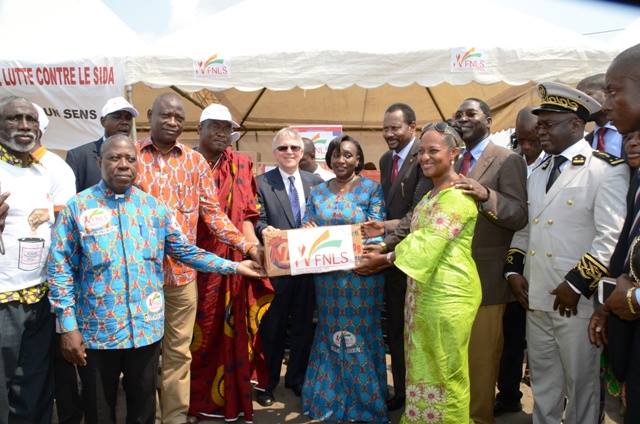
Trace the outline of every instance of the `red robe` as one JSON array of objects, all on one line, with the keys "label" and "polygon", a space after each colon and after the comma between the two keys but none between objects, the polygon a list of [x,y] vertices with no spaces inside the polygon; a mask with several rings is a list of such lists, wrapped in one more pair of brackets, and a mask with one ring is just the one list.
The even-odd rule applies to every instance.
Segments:
[{"label": "red robe", "polygon": [[[245,421],[252,421],[252,380],[257,381],[258,387],[263,387],[269,379],[258,333],[260,320],[270,305],[274,292],[268,279],[249,279],[236,275],[222,275],[198,272],[198,301],[196,321],[191,349],[193,357],[191,367],[191,390],[189,414],[203,418],[218,417],[230,420],[243,416]],[[241,230],[243,221],[256,221],[258,217],[255,182],[252,171],[253,164],[249,158],[236,153],[229,147],[222,154],[217,164],[211,164],[217,188],[220,205],[235,226]],[[242,253],[218,241],[205,225],[198,224],[197,245],[224,258],[236,261],[242,260]]]}]

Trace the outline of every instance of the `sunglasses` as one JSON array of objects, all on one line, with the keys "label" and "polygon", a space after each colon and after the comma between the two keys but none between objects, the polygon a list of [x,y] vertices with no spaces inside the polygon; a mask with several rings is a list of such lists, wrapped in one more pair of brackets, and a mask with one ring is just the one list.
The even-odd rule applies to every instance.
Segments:
[{"label": "sunglasses", "polygon": [[277,146],[276,149],[279,152],[287,152],[285,151],[290,150],[293,152],[298,152],[301,150],[301,146],[297,145],[279,145],[281,146]]}]

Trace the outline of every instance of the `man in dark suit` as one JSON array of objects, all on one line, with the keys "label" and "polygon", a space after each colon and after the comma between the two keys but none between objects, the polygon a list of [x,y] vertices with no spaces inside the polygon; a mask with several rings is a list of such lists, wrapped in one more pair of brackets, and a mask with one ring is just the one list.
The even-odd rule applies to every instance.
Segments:
[{"label": "man in dark suit", "polygon": [[513,298],[502,272],[502,262],[510,246],[514,232],[525,227],[528,217],[526,186],[526,164],[522,157],[512,151],[496,145],[490,141],[491,112],[489,106],[481,99],[469,98],[462,103],[454,115],[455,125],[459,128],[467,149],[458,164],[460,174],[467,176],[454,185],[473,198],[478,202],[479,211],[472,246],[472,252],[482,284],[483,298],[474,323],[470,340],[469,357],[471,392],[471,416],[476,424],[494,423],[493,411],[495,398],[495,389],[503,341],[502,319],[505,307]]},{"label": "man in dark suit", "polygon": [[[272,278],[271,282],[275,291],[275,296],[260,325],[260,329],[267,365],[269,369],[269,381],[264,392],[257,393],[257,401],[263,406],[270,406],[274,400],[273,391],[279,382],[288,326],[290,351],[285,380],[285,387],[292,389],[296,395],[300,397],[313,337],[313,326],[312,322],[315,303],[313,280],[311,275],[299,275],[301,276]],[[257,177],[259,219],[256,225],[256,233],[261,238],[269,231],[299,228],[305,212],[305,204],[310,192],[311,187],[324,181],[318,176],[299,169],[299,163],[303,153],[303,142],[301,136],[294,129],[284,128],[277,133],[273,139],[272,148],[278,167]]]},{"label": "man in dark suit", "polygon": [[67,152],[66,159],[67,164],[71,167],[76,177],[76,191],[80,192],[96,184],[101,178],[101,174],[97,162],[102,142],[107,138],[118,133],[126,134],[129,137],[132,128],[133,118],[138,117],[138,112],[127,100],[122,97],[115,97],[108,100],[103,107],[101,113],[101,123],[104,128],[104,136],[96,140],[80,146]]},{"label": "man in dark suit", "polygon": [[[626,399],[625,424],[640,422],[640,338],[640,291],[635,288],[628,276],[622,275],[617,280],[616,288],[606,301],[604,308],[597,309],[592,317],[589,327],[590,337],[593,343],[601,344],[607,327],[607,314],[609,314],[608,333],[608,350],[615,375],[626,387]],[[628,137],[625,143],[625,151],[629,164],[635,168],[640,166],[640,151],[638,139],[640,128],[640,43],[620,53],[613,61],[606,73],[606,83],[607,93],[603,106],[608,118],[620,132]],[[623,272],[629,272],[629,263],[627,259],[633,240],[640,236],[640,229],[637,222],[640,208],[640,195],[638,180],[638,170],[632,173],[632,178],[627,198],[628,206],[626,220],[610,262],[610,273],[614,276]],[[633,258],[637,266],[637,255]]]},{"label": "man in dark suit", "polygon": [[[394,231],[403,217],[411,210],[415,200],[419,201],[432,185],[429,179],[424,176],[417,159],[419,144],[415,138],[416,114],[408,104],[396,103],[389,106],[384,114],[383,125],[383,136],[389,148],[380,158],[381,182],[385,199],[386,221],[384,222],[385,240],[382,244],[382,254],[399,241],[394,235]],[[385,294],[386,330],[391,358],[394,391],[394,395],[387,401],[388,410],[400,409],[404,404],[405,396],[404,325],[404,302],[406,291],[406,275],[395,267],[391,267],[385,271]]]}]

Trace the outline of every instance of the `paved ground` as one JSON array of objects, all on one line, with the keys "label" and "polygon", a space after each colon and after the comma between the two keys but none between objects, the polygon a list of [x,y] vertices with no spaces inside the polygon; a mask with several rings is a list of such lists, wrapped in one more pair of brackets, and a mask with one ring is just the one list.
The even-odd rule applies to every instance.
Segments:
[{"label": "paved ground", "polygon": [[[301,413],[302,409],[300,398],[296,397],[291,390],[285,389],[281,383],[274,393],[276,401],[271,407],[262,407],[254,400],[254,424],[292,424],[317,423]],[[523,411],[519,413],[507,414],[496,418],[496,424],[532,424],[531,412],[533,405],[533,401],[530,388],[523,384],[521,388],[524,394],[523,399]],[[607,399],[607,403],[605,424],[623,424],[620,416],[616,402],[611,399]],[[120,391],[117,423],[125,423],[125,408],[124,393]],[[399,423],[401,411],[391,412],[391,424]],[[225,420],[200,420],[199,423],[222,424]],[[392,381],[388,364],[388,383]],[[54,416],[53,424],[58,423]],[[245,421],[239,420],[237,424],[241,424]],[[389,358],[387,354],[387,361],[389,365]]]}]

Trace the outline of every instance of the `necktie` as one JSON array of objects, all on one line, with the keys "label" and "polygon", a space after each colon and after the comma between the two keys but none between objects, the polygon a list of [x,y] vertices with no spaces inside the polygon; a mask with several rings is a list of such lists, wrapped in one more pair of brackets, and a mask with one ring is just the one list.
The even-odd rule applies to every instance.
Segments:
[{"label": "necktie", "polygon": [[295,176],[288,176],[289,184],[289,198],[294,219],[296,228],[300,227],[301,223],[301,213],[298,194],[297,190],[295,186]]},{"label": "necktie", "polygon": [[598,129],[597,136],[597,145],[596,149],[602,152],[606,151],[605,150],[605,133],[607,132],[608,128],[602,127]]},{"label": "necktie", "polygon": [[400,157],[398,154],[394,154],[393,157],[392,170],[391,179],[391,183],[392,185],[395,181],[398,175],[399,169],[399,165]]},{"label": "necktie", "polygon": [[546,187],[546,192],[548,192],[551,187],[561,173],[560,166],[568,159],[563,156],[558,155],[553,157],[553,165]]},{"label": "necktie", "polygon": [[469,171],[471,166],[472,154],[468,150],[464,152],[463,157],[462,163],[461,165],[460,172],[463,176],[467,175]]}]

